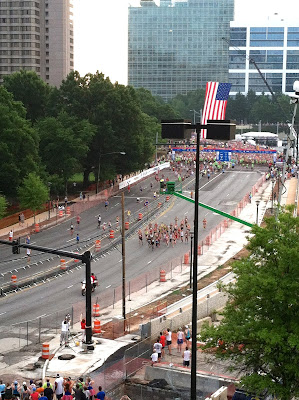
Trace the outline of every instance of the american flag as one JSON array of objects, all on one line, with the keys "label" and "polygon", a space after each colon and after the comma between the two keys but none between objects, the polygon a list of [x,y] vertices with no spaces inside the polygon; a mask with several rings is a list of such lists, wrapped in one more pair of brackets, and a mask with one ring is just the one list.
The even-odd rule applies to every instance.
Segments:
[{"label": "american flag", "polygon": [[[206,87],[205,102],[202,117],[201,124],[205,125],[207,122],[207,120],[225,120],[225,113],[231,85],[230,83],[207,82]],[[204,129],[201,132],[201,137],[206,139],[207,131],[208,130]]]}]

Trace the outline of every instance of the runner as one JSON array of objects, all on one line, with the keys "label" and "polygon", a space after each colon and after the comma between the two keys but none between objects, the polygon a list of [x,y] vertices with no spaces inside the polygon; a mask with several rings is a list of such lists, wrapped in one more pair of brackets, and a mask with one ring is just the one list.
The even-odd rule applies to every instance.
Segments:
[{"label": "runner", "polygon": [[108,200],[105,200],[105,208],[107,211],[109,203]]},{"label": "runner", "polygon": [[138,231],[139,245],[143,245],[143,238],[142,231],[140,230]]},{"label": "runner", "polygon": [[101,219],[102,221],[101,216],[99,213],[98,220],[98,228],[100,228],[101,224]]},{"label": "runner", "polygon": [[71,236],[73,236],[74,228],[73,223],[71,223],[70,228],[70,232]]}]

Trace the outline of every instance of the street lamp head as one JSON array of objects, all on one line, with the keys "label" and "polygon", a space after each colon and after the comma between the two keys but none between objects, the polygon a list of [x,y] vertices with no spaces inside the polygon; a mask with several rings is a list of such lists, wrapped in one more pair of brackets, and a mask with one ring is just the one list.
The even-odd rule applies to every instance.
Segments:
[{"label": "street lamp head", "polygon": [[259,206],[260,202],[259,200],[256,200],[256,205]]}]

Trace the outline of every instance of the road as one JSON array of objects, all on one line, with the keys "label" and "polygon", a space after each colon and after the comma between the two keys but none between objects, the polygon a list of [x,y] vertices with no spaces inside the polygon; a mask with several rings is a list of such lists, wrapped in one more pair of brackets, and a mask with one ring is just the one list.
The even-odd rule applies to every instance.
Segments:
[{"label": "road", "polygon": [[[56,313],[43,319],[43,324],[52,324],[63,317],[66,309],[73,306],[77,314],[84,311],[85,301],[80,292],[80,282],[84,276],[84,269],[81,264],[68,275],[63,274],[55,279],[0,299],[0,323],[4,324],[9,315],[10,324],[34,319],[38,317]],[[230,213],[261,176],[261,170],[241,170],[243,171],[229,170],[223,174],[213,175],[208,182],[206,177],[200,179],[200,186],[199,197],[200,201],[226,212]],[[139,246],[137,234],[126,240],[126,282],[143,273],[150,274],[174,258],[183,255],[190,247],[184,243],[178,243],[174,248],[161,245],[161,247],[152,251],[147,245]],[[121,247],[116,248],[92,263],[92,270],[99,278],[100,286],[93,295],[94,299],[99,295],[99,304],[109,302],[113,296],[113,289],[119,286],[121,282]],[[105,212],[103,203],[96,209],[91,209],[83,214],[80,226],[80,234],[83,239],[90,237],[96,232],[97,216],[100,211],[104,221],[106,216],[115,221],[116,216],[121,215],[120,204],[120,197],[116,196],[110,200],[109,210]],[[36,235],[36,244],[63,247],[67,242],[69,250],[75,247],[70,240],[68,229],[69,221]],[[179,221],[187,215],[192,227],[194,204],[175,198],[174,204],[157,218],[157,222],[169,224],[177,216]],[[199,221],[207,219],[207,227],[204,232],[200,221],[199,240],[203,239],[209,230],[216,226],[223,218],[219,215],[200,208],[199,213]],[[140,207],[135,198],[140,195],[139,185],[135,185],[130,194],[126,193],[126,210],[129,206],[132,212],[136,212]],[[143,188],[142,197],[153,198],[153,190],[158,191],[158,184],[151,178],[142,183]],[[193,190],[194,184],[194,177],[183,183],[187,192]],[[7,268],[7,264],[2,262],[0,268]],[[150,187],[150,182],[155,184],[152,190]],[[8,253],[5,257],[12,257]]]}]

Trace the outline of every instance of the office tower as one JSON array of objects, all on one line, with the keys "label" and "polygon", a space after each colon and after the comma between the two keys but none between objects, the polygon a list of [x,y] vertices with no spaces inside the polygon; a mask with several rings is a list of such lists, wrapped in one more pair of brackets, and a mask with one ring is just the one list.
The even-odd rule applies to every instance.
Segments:
[{"label": "office tower", "polygon": [[166,101],[178,94],[185,94],[190,91],[205,87],[207,81],[212,81],[228,82],[228,45],[221,37],[229,38],[230,22],[234,16],[234,0],[161,0],[158,6],[154,0],[140,0],[140,7],[129,7],[128,50],[128,83],[136,88],[143,87],[151,91],[153,95],[159,95]]},{"label": "office tower", "polygon": [[8,0],[0,0],[0,82],[2,82],[4,76],[20,70],[28,70],[35,71],[43,80],[51,85],[59,86],[63,80],[73,68],[73,39],[72,0],[38,0],[30,1]]},{"label": "office tower", "polygon": [[255,67],[249,60],[253,59],[266,79],[273,92],[284,93],[293,93],[293,85],[294,81],[299,79],[299,30],[298,21],[294,23],[281,20],[279,21],[267,21],[264,23],[245,23],[231,22],[230,43],[229,81],[232,83],[231,94],[242,93],[246,95],[250,89],[258,94],[264,93],[270,94],[266,86]]}]

